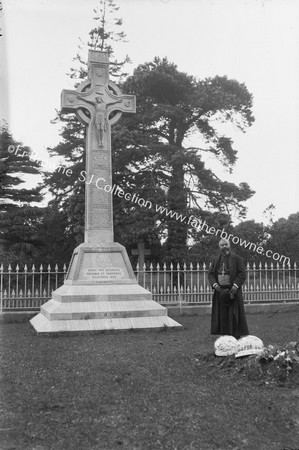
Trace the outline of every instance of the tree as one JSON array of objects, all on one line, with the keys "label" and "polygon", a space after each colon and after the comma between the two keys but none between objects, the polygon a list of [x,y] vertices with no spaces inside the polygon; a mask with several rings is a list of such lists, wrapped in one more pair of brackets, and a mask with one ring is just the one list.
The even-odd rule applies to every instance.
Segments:
[{"label": "tree", "polygon": [[87,62],[81,55],[83,49],[85,48],[85,54],[88,48],[105,52],[108,52],[110,59],[110,77],[118,79],[119,81],[127,76],[127,73],[122,70],[125,64],[130,62],[130,59],[127,54],[122,61],[118,61],[115,57],[115,45],[119,42],[126,42],[126,35],[121,29],[123,23],[122,19],[115,16],[118,14],[119,8],[113,0],[99,0],[99,6],[93,10],[95,15],[93,18],[98,25],[89,32],[89,40],[86,44],[80,37],[79,51],[73,60],[79,62],[79,67],[71,68],[70,71],[70,77],[79,80],[85,79],[87,76]]},{"label": "tree", "polygon": [[36,254],[41,243],[37,236],[37,227],[43,213],[43,209],[33,204],[40,202],[42,198],[40,191],[40,186],[28,189],[22,188],[19,186],[25,182],[21,177],[22,174],[30,174],[35,175],[40,173],[40,164],[30,159],[31,149],[19,142],[14,140],[12,136],[9,132],[7,126],[3,126],[0,132],[1,147],[0,150],[0,216],[1,220],[0,229],[0,237],[2,244],[6,249],[10,248],[13,251],[17,251],[20,255],[24,254],[28,256]]},{"label": "tree", "polygon": [[35,259],[35,264],[39,265],[42,264],[47,266],[49,264],[53,266],[56,264],[61,268],[70,261],[73,251],[76,245],[75,237],[70,229],[67,215],[63,210],[59,210],[56,203],[50,203],[45,209],[42,220],[37,228],[37,233],[43,245],[39,248],[39,253]]},{"label": "tree", "polygon": [[[273,223],[269,230],[270,237],[268,241],[268,247],[272,252],[272,254],[276,253],[280,255],[290,258],[292,265],[295,261],[298,265],[299,261],[299,212],[296,213],[292,214],[287,218],[281,218],[274,222]],[[282,258],[282,263],[284,260]]]},{"label": "tree", "polygon": [[274,222],[275,211],[276,207],[272,204],[270,204],[263,212],[263,216],[270,227],[271,226],[272,226]]},{"label": "tree", "polygon": [[257,262],[265,261],[268,259],[264,256],[263,256],[256,252],[256,248],[261,247],[267,250],[269,236],[268,232],[269,228],[262,223],[258,223],[253,220],[248,220],[240,223],[234,227],[232,232],[234,236],[239,237],[241,241],[246,241],[245,245],[248,247],[237,245],[237,253],[242,257],[244,261],[252,263]]},{"label": "tree", "polygon": [[[147,147],[147,158],[138,173],[151,171],[152,189],[161,189],[164,194],[164,205],[170,210],[178,212],[181,216],[168,217],[162,216],[160,220],[164,226],[164,233],[166,237],[165,248],[171,258],[179,259],[185,254],[188,237],[194,233],[187,220],[181,220],[188,215],[193,214],[202,218],[208,211],[229,217],[234,212],[243,218],[247,210],[242,203],[252,196],[254,192],[249,187],[247,183],[242,183],[238,186],[220,179],[205,165],[203,154],[214,154],[228,170],[232,170],[237,158],[236,153],[232,146],[232,139],[220,133],[217,129],[217,122],[233,122],[242,132],[253,123],[254,119],[251,112],[252,98],[245,85],[224,76],[199,80],[178,70],[175,64],[171,63],[166,59],[155,58],[153,62],[138,66],[133,75],[127,79],[121,88],[128,93],[134,94],[138,97],[136,118],[127,118],[128,127],[134,127],[139,133],[138,138],[143,144],[132,142],[129,150]],[[187,139],[190,135],[196,137],[198,145],[187,147]]]}]

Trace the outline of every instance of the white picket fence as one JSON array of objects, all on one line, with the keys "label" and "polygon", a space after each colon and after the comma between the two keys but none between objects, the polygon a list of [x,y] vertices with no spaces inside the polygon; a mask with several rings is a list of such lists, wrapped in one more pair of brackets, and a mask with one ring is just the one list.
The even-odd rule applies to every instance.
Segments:
[{"label": "white picket fence", "polygon": [[[204,264],[191,264],[152,265],[141,268],[137,266],[135,272],[138,283],[145,288],[152,292],[154,300],[164,305],[177,304],[210,304],[212,296],[212,290],[208,281],[208,266]],[[21,271],[18,265],[14,270],[10,265],[6,268],[0,264],[0,312],[25,310],[38,311],[41,305],[51,298],[53,291],[63,284],[67,271],[66,264],[60,271],[57,265],[52,269],[49,264],[46,268],[41,266],[37,270],[34,265],[30,270],[25,266]],[[276,303],[299,302],[299,278],[296,263],[292,266],[283,266],[265,263],[251,266],[247,265],[246,281],[243,286],[244,299],[246,303]]]},{"label": "white picket fence", "polygon": [[[154,301],[164,304],[207,304],[211,303],[212,295],[212,289],[208,280],[208,265],[199,263],[194,265],[186,263],[180,266],[179,264],[167,266],[166,264],[154,266],[144,267],[141,271],[137,265],[136,274],[138,283],[152,292]],[[246,270],[246,280],[242,288],[245,303],[271,303],[275,302],[282,303],[299,301],[299,284],[298,271],[296,263],[291,267],[281,266],[278,264],[253,264],[251,267],[248,263]]]},{"label": "white picket fence", "polygon": [[37,270],[34,264],[29,270],[26,264],[21,271],[18,264],[14,270],[10,265],[5,269],[2,263],[0,266],[0,312],[16,310],[39,310],[40,306],[51,298],[53,291],[63,284],[67,271],[66,264],[60,271],[57,265],[53,268],[49,265],[46,268],[41,265]]}]

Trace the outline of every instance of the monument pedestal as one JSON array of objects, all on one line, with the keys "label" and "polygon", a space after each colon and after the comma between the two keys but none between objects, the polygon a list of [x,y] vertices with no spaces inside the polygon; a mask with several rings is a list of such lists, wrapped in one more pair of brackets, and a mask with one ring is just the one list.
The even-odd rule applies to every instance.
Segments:
[{"label": "monument pedestal", "polygon": [[138,285],[125,249],[121,244],[104,242],[99,244],[91,244],[85,243],[78,246],[74,251],[64,284],[54,292],[52,298],[41,307],[41,312],[30,321],[37,333],[86,332],[112,330],[147,329],[162,329],[166,327],[181,327],[181,325],[167,316],[167,309],[153,300],[150,292]]}]

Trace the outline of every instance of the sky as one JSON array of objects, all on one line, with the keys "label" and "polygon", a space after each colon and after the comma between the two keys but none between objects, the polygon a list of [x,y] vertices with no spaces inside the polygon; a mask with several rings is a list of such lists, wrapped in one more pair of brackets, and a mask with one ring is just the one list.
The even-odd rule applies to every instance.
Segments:
[{"label": "sky", "polygon": [[[201,79],[218,75],[225,75],[245,84],[253,96],[253,113],[256,122],[244,133],[238,132],[232,125],[225,127],[225,131],[234,138],[234,147],[238,152],[238,159],[232,174],[224,171],[219,162],[211,157],[207,163],[219,177],[235,183],[246,182],[257,193],[245,204],[248,208],[247,219],[253,219],[258,222],[266,220],[262,212],[272,203],[276,207],[274,220],[298,212],[299,175],[299,0],[115,0],[120,7],[117,15],[123,19],[123,29],[127,35],[128,42],[115,48],[116,56],[129,55],[133,63],[126,67],[130,74],[138,65],[153,60],[154,56],[166,57],[182,71]],[[86,42],[90,28],[95,26],[93,10],[98,4],[98,0],[4,0],[2,16],[1,61],[1,102],[0,119],[5,118],[15,139],[21,141],[39,155],[40,160],[47,161],[48,155],[46,148],[58,144],[61,125],[50,123],[55,117],[55,110],[60,108],[60,90],[73,88],[73,83],[67,75],[73,64],[73,58],[78,52],[79,38]]]}]

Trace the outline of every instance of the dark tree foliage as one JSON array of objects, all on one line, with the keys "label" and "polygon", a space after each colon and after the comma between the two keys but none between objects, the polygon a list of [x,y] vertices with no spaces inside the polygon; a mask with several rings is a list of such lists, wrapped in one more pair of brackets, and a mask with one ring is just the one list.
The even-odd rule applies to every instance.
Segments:
[{"label": "dark tree foliage", "polygon": [[269,239],[269,227],[264,225],[263,223],[258,223],[253,220],[247,220],[240,223],[234,227],[232,231],[233,235],[238,237],[241,240],[247,242],[242,245],[235,245],[236,252],[242,257],[244,262],[249,263],[256,263],[268,261],[269,263],[269,259],[264,255],[262,255],[256,251],[256,248],[260,247],[264,249],[265,251],[269,249],[268,241]]},{"label": "dark tree foliage", "polygon": [[30,159],[31,149],[19,142],[14,140],[5,125],[0,132],[0,220],[0,235],[1,243],[4,247],[6,251],[17,252],[20,256],[25,255],[29,257],[37,254],[39,249],[42,244],[38,236],[37,229],[43,213],[43,208],[32,205],[41,201],[42,197],[40,192],[41,186],[26,189],[20,186],[24,183],[23,174],[29,174],[36,175],[40,173],[40,164],[34,160]]},{"label": "dark tree foliage", "polygon": [[[294,263],[299,264],[299,213],[295,213],[286,218],[281,218],[275,221],[271,213],[270,220],[268,224],[256,222],[253,220],[245,220],[234,226],[231,224],[225,227],[225,231],[235,237],[239,237],[239,242],[231,245],[232,250],[242,257],[244,263],[257,264],[257,265],[267,263],[269,268],[273,264],[275,268],[277,263],[284,264],[288,267],[289,260],[292,268]],[[199,242],[192,246],[189,252],[189,259],[195,262],[209,262],[212,256],[216,254],[219,250],[219,237],[206,234],[202,236]],[[217,228],[221,229],[226,222],[225,217],[223,222],[219,221],[215,215],[213,223],[217,224]],[[272,205],[270,205],[270,213],[275,209]],[[212,222],[211,216],[208,221]],[[269,212],[269,208],[265,211]]]},{"label": "dark tree foliage", "polygon": [[[143,241],[145,245],[151,248],[152,259],[156,260],[159,256],[161,249],[162,228],[160,222],[160,217],[154,207],[156,203],[163,204],[165,194],[162,186],[158,184],[159,168],[151,161],[152,155],[150,149],[150,142],[146,143],[145,139],[135,130],[134,122],[127,123],[126,117],[121,123],[113,128],[112,138],[113,178],[113,183],[122,188],[125,193],[131,195],[131,201],[124,198],[114,197],[114,228],[116,239],[121,243],[126,246],[129,251],[137,245],[138,241]],[[146,205],[142,204],[146,201]]]},{"label": "dark tree foliage", "polygon": [[50,203],[44,213],[42,222],[40,223],[37,231],[42,240],[43,245],[41,247],[38,255],[35,259],[35,263],[38,265],[42,264],[46,266],[49,264],[54,267],[56,263],[61,270],[63,265],[69,263],[73,251],[77,244],[68,222],[68,215],[63,211],[58,209],[56,203]]},{"label": "dark tree foliage", "polygon": [[[170,259],[180,260],[187,255],[187,243],[190,236],[197,237],[187,220],[182,219],[193,213],[202,220],[208,212],[229,218],[233,212],[245,218],[246,208],[242,203],[254,194],[246,182],[238,186],[220,179],[206,166],[203,156],[208,153],[212,154],[221,161],[224,166],[231,170],[236,161],[236,152],[232,146],[232,139],[219,133],[217,123],[231,121],[243,132],[253,123],[252,109],[252,97],[245,85],[224,76],[200,80],[179,71],[176,66],[165,59],[156,58],[153,62],[140,65],[122,86],[123,91],[137,95],[137,116],[127,119],[127,126],[135,130],[140,142],[131,141],[130,151],[146,148],[147,158],[141,162],[139,172],[151,172],[152,189],[159,191],[164,206],[173,211],[177,211],[181,218],[161,216],[158,220],[160,234],[166,237],[164,248]],[[193,135],[197,145],[191,147],[187,145],[187,139]]]},{"label": "dark tree foliage", "polygon": [[186,259],[195,263],[205,263],[207,266],[212,259],[219,251],[219,241],[220,237],[207,233],[207,230],[212,226],[217,230],[225,230],[226,234],[233,233],[233,227],[230,216],[226,214],[213,213],[209,211],[203,211],[202,216],[202,231],[198,230],[195,227],[192,231],[193,240],[194,244],[189,248]]},{"label": "dark tree foliage", "polygon": [[299,264],[299,212],[292,214],[287,218],[281,218],[276,221],[275,220],[269,230],[268,248],[280,255],[283,255],[289,258],[293,267],[293,263]]}]

